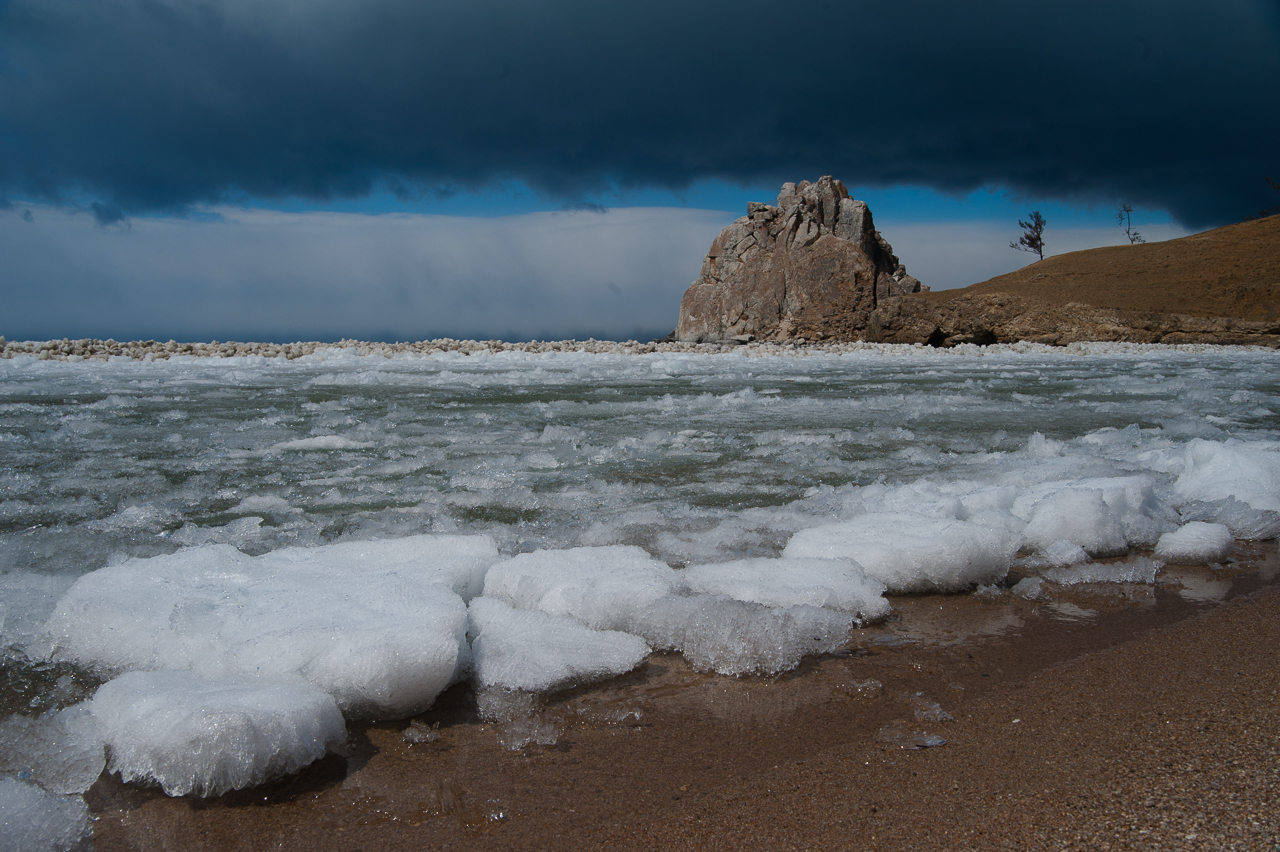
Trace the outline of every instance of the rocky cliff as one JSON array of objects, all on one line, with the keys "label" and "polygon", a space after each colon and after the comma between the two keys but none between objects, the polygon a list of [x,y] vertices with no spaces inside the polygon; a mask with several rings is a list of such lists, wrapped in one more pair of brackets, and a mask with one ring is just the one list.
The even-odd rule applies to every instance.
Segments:
[{"label": "rocky cliff", "polygon": [[852,339],[869,324],[871,314],[886,299],[927,289],[905,271],[888,242],[874,228],[871,212],[865,203],[851,198],[841,182],[825,175],[815,183],[784,184],[775,206],[759,203],[748,204],[748,213],[718,234],[704,260],[700,276],[683,296],[675,337],[680,341],[834,339]]}]

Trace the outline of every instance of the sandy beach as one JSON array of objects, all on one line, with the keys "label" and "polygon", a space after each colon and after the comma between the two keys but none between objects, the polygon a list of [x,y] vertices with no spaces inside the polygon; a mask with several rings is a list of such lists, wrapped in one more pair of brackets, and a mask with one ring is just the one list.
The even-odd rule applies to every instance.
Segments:
[{"label": "sandy beach", "polygon": [[[205,849],[798,849],[1271,849],[1280,835],[1277,706],[1280,672],[1273,649],[1280,640],[1280,563],[1275,542],[1239,545],[1233,566],[1179,569],[1156,586],[1075,587],[1048,600],[965,596],[897,598],[890,623],[858,631],[845,653],[812,660],[778,678],[732,678],[696,674],[676,655],[660,655],[623,678],[550,697],[537,716],[505,726],[480,723],[468,691],[455,687],[415,721],[354,726],[349,756],[328,758],[291,780],[210,800],[174,799],[104,776],[86,797],[97,816],[96,850]],[[532,731],[555,744],[505,747]]]}]

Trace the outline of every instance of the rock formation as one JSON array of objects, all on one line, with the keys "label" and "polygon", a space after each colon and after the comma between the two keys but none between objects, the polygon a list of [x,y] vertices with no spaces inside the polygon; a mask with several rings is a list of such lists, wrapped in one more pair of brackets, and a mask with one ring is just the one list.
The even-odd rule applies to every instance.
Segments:
[{"label": "rock formation", "polygon": [[882,300],[927,289],[905,271],[888,242],[876,230],[866,203],[852,199],[841,182],[826,175],[815,183],[783,184],[776,206],[753,202],[748,205],[748,213],[718,234],[704,260],[700,276],[683,296],[675,337],[682,341],[834,339],[858,339]]}]

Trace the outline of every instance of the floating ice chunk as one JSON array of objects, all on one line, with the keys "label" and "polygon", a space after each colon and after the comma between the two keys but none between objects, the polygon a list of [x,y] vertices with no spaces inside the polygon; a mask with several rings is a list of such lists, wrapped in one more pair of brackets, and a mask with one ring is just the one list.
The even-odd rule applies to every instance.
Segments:
[{"label": "floating ice chunk", "polygon": [[1063,585],[1073,585],[1083,583],[1132,583],[1149,585],[1154,583],[1159,564],[1146,557],[1134,557],[1122,562],[1110,563],[1090,563],[1078,566],[1055,568],[1042,572],[1042,578]]},{"label": "floating ice chunk", "polygon": [[497,598],[481,597],[473,600],[469,608],[476,682],[483,688],[495,687],[530,692],[539,692],[615,676],[634,669],[649,655],[650,649],[640,637],[621,632],[592,630],[571,617],[513,608]]},{"label": "floating ice chunk", "polygon": [[86,704],[82,703],[33,719],[15,715],[0,724],[0,772],[12,773],[25,778],[30,777],[46,789],[61,794],[83,793],[94,783],[102,772],[105,762],[102,737]]},{"label": "floating ice chunk", "polygon": [[85,803],[80,797],[59,795],[13,778],[0,776],[0,852],[61,852],[68,850],[87,848],[92,832],[92,821]]},{"label": "floating ice chunk", "polygon": [[484,596],[501,600],[518,609],[537,610],[553,615],[572,616],[589,627],[599,630],[626,630],[640,610],[671,592],[677,581],[676,572],[638,547],[630,546],[576,547],[564,550],[541,550],[518,555],[489,569],[485,579]]},{"label": "floating ice chunk", "polygon": [[865,622],[888,616],[890,605],[884,598],[885,584],[868,577],[858,564],[849,560],[791,558],[775,559],[758,558],[714,564],[691,566],[678,573],[684,587],[695,594],[722,595],[771,607],[788,607],[802,604],[852,613]]},{"label": "floating ice chunk", "polygon": [[1036,600],[1044,597],[1043,584],[1043,580],[1038,577],[1025,577],[1017,583],[1011,589],[1011,593],[1028,600]]},{"label": "floating ice chunk", "polygon": [[519,750],[532,743],[543,745],[555,745],[563,728],[563,719],[545,712],[538,696],[528,692],[500,687],[490,687],[477,690],[477,708],[481,719],[498,723],[498,742],[510,750]]},{"label": "floating ice chunk", "polygon": [[365,449],[374,446],[372,442],[358,441],[340,435],[324,435],[298,439],[278,443],[269,447],[267,451],[300,451],[323,450]]},{"label": "floating ice chunk", "polygon": [[1232,497],[1256,509],[1280,511],[1280,451],[1275,445],[1251,446],[1233,439],[1220,443],[1196,438],[1188,444],[1185,453],[1185,468],[1173,486],[1178,494],[1189,500],[1214,501]]},{"label": "floating ice chunk", "polygon": [[298,771],[346,741],[345,723],[335,701],[328,694],[297,677],[274,679],[237,675],[208,680],[188,671],[130,672],[101,686],[90,704],[110,754],[108,769],[130,782],[156,782],[170,795],[214,796]]},{"label": "floating ice chunk", "polygon": [[316,548],[289,548],[251,558],[226,545],[191,548],[166,556],[131,560],[81,576],[59,603],[47,625],[61,657],[110,671],[163,668],[262,674],[299,674],[333,695],[348,713],[408,716],[425,709],[468,663],[465,652],[466,608],[460,593],[470,594],[481,585],[484,569],[498,557],[488,537],[419,536],[391,541],[345,543]]},{"label": "floating ice chunk", "polygon": [[247,516],[232,521],[222,526],[207,527],[186,523],[169,537],[176,543],[189,546],[216,544],[244,545],[261,538],[261,528],[264,518],[255,516]]},{"label": "floating ice chunk", "polygon": [[1230,555],[1234,545],[1234,537],[1226,525],[1192,521],[1176,530],[1162,535],[1155,549],[1155,557],[1174,564],[1198,564],[1222,562]]},{"label": "floating ice chunk", "polygon": [[1018,547],[1018,539],[1006,530],[953,519],[928,517],[911,513],[869,513],[845,522],[802,530],[796,533],[783,551],[783,556],[789,558],[852,559],[862,566],[867,575],[886,584],[889,593],[944,592],[961,591],[977,584],[997,582],[1005,576]]},{"label": "floating ice chunk", "polygon": [[733,675],[746,674],[770,675],[795,668],[804,656],[832,652],[845,644],[852,626],[852,615],[805,605],[772,608],[719,596],[700,595],[691,597],[667,597],[653,603],[637,618],[634,629],[656,648],[681,651],[695,669]]},{"label": "floating ice chunk", "polygon": [[1059,556],[1065,553],[1064,547],[1074,545],[1095,556],[1120,555],[1128,550],[1128,544],[1118,513],[1107,504],[1101,490],[1088,488],[1064,488],[1046,496],[1036,503],[1024,533],[1025,541],[1047,555],[1055,547]]}]

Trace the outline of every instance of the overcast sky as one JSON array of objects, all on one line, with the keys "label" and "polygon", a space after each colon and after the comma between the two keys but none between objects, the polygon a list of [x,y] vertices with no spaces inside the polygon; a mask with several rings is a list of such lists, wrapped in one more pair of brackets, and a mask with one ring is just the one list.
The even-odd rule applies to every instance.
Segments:
[{"label": "overcast sky", "polygon": [[511,0],[0,0],[0,332],[11,339],[71,336],[218,339],[651,336],[665,333],[712,237],[752,200],[772,201],[781,183],[833,174],[870,203],[877,225],[913,274],[936,288],[960,286],[1017,268],[1032,259],[1007,247],[1032,208],[1045,213],[1049,253],[1124,241],[1114,216],[1121,202],[1135,207],[1135,227],[1152,240],[1235,222],[1280,202],[1265,178],[1280,178],[1280,4],[1273,0],[1076,0],[1072,2],[772,2]]}]

